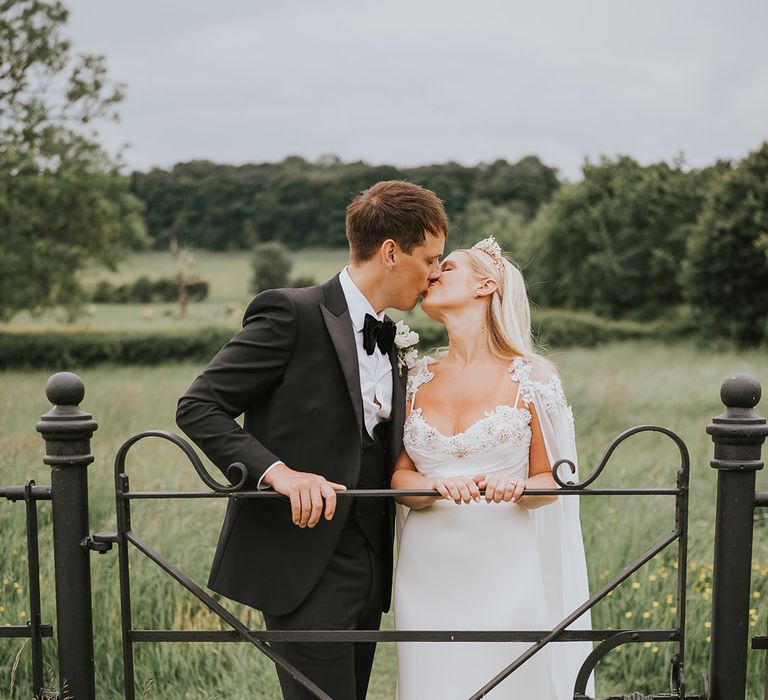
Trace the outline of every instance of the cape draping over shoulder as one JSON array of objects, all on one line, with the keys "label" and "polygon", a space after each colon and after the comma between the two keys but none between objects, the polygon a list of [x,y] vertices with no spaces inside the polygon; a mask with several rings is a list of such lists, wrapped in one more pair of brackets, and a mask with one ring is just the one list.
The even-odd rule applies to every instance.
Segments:
[{"label": "cape draping over shoulder", "polygon": [[[579,512],[580,497],[575,496],[560,497],[553,503],[532,511],[543,570],[550,615],[549,624],[553,628],[586,601],[589,595],[586,561]],[[520,381],[521,395],[525,402],[533,405],[539,421],[550,466],[563,459],[569,460],[577,469],[573,474],[567,464],[559,467],[558,474],[563,482],[579,480],[578,462],[573,415],[562,388],[560,377],[547,363],[518,359],[513,362],[512,376]],[[572,697],[574,681],[583,662],[592,649],[591,642],[576,643],[552,643],[554,666],[562,671],[563,684],[557,688],[563,699]],[[572,630],[591,630],[591,616],[588,610],[568,628]],[[586,693],[594,695],[594,679],[590,678]]]}]

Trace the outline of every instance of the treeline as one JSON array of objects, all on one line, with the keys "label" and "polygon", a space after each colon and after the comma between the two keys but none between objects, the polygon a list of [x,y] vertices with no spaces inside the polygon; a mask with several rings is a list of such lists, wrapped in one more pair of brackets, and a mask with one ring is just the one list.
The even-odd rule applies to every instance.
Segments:
[{"label": "treeline", "polygon": [[166,250],[171,240],[209,250],[247,249],[259,242],[278,241],[293,249],[305,247],[340,247],[346,245],[344,226],[345,209],[355,195],[379,180],[405,179],[433,190],[442,198],[457,229],[461,229],[468,213],[479,205],[484,208],[502,206],[529,221],[542,204],[550,200],[561,184],[555,169],[544,164],[534,155],[513,164],[503,160],[471,167],[450,163],[411,168],[369,165],[363,162],[346,163],[330,156],[312,164],[299,157],[290,157],[281,162],[234,166],[202,161],[177,164],[170,170],[155,169],[147,173],[136,172],[131,177],[131,190],[144,204],[147,229],[154,247]]},{"label": "treeline", "polygon": [[606,318],[642,321],[682,318],[682,323],[693,323],[703,336],[753,344],[768,338],[768,146],[767,142],[738,163],[722,161],[701,169],[689,169],[681,162],[642,165],[627,156],[585,164],[580,182],[561,183],[555,170],[532,155],[512,164],[502,160],[472,167],[451,163],[409,169],[344,162],[330,157],[314,164],[293,156],[280,163],[231,166],[196,161],[132,176],[131,191],[144,202],[147,228],[154,247],[166,248],[172,240],[211,250],[251,248],[271,241],[293,248],[312,246],[344,247],[344,211],[354,194],[381,179],[403,178],[434,190],[445,200],[451,220],[449,249],[493,234],[524,269],[533,301],[540,306],[590,311]]},{"label": "treeline", "polygon": [[613,319],[651,320],[687,313],[703,338],[725,338],[752,345],[768,338],[768,142],[737,164],[722,162],[700,170],[684,170],[680,164],[659,163],[645,167],[626,157],[585,166],[583,181],[562,187],[539,211],[533,222],[513,230],[507,226],[505,243],[525,268],[533,299],[543,306],[588,310]]}]

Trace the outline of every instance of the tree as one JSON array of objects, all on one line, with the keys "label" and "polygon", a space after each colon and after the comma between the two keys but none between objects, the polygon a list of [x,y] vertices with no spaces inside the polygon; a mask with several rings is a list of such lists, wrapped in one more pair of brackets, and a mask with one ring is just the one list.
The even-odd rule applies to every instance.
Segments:
[{"label": "tree", "polygon": [[191,273],[195,263],[194,255],[191,249],[187,246],[181,245],[174,238],[169,246],[176,263],[176,273],[177,301],[179,305],[180,318],[186,318],[188,299],[187,288],[191,279]]},{"label": "tree", "polygon": [[541,205],[550,200],[560,186],[556,169],[546,166],[535,156],[527,156],[513,165],[504,160],[498,160],[489,165],[479,166],[473,196],[480,199],[486,199],[495,205],[514,202],[527,219],[533,217]]},{"label": "tree", "polygon": [[468,248],[484,237],[494,236],[501,247],[508,254],[520,265],[525,267],[530,260],[532,253],[525,216],[517,207],[506,205],[493,205],[488,200],[472,199],[469,203],[463,215],[459,217],[457,225],[458,231],[451,239],[450,244]]},{"label": "tree", "polygon": [[533,250],[529,272],[534,297],[541,305],[589,309],[605,316],[644,319],[659,317],[669,307],[682,302],[681,269],[689,234],[702,206],[711,171],[685,172],[680,164],[659,163],[644,167],[629,157],[621,157],[615,160],[604,159],[597,165],[585,164],[583,181],[562,188],[549,203],[543,206],[528,232]]},{"label": "tree", "polygon": [[69,14],[60,2],[39,0],[0,0],[0,231],[0,320],[6,320],[24,308],[36,312],[60,304],[74,310],[85,297],[75,275],[85,264],[96,263],[114,267],[125,252],[145,241],[140,202],[128,192],[128,181],[120,172],[120,163],[100,148],[92,122],[105,118],[116,118],[114,107],[123,97],[122,86],[108,81],[104,59],[95,55],[73,55],[70,42],[60,34]]},{"label": "tree", "polygon": [[253,274],[251,285],[251,292],[258,293],[268,289],[289,287],[289,275],[293,264],[288,249],[277,240],[259,244],[254,247],[252,264]]},{"label": "tree", "polygon": [[768,337],[768,197],[768,141],[751,153],[734,169],[716,180],[689,242],[684,276],[686,297],[693,308],[703,336],[728,338],[747,345],[757,344]]},{"label": "tree", "polygon": [[434,191],[443,199],[460,236],[468,207],[475,201],[516,212],[525,220],[529,220],[560,186],[555,170],[530,155],[513,165],[502,160],[469,168],[456,163],[436,164],[414,168],[402,168],[358,162],[346,163],[332,156],[325,156],[315,164],[294,156],[277,163],[252,163],[240,166],[225,165],[204,161],[181,162],[168,170],[154,169],[146,173],[134,172],[131,179],[131,191],[145,204],[147,225],[154,247],[163,250],[174,236],[182,243],[209,250],[248,249],[256,242],[278,240],[291,249],[316,246],[329,247],[346,247],[344,220],[346,208],[355,195],[380,180],[404,179]]}]

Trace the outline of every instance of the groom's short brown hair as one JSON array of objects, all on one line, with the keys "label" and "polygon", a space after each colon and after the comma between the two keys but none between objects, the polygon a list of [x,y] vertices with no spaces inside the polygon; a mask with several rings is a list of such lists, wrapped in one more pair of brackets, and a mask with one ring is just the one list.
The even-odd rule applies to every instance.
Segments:
[{"label": "groom's short brown hair", "polygon": [[409,253],[417,246],[423,243],[427,234],[447,236],[448,220],[443,203],[433,191],[405,181],[392,180],[379,182],[355,197],[346,209],[346,233],[353,261],[365,261],[371,259],[384,241],[388,239],[394,240],[404,252]]}]

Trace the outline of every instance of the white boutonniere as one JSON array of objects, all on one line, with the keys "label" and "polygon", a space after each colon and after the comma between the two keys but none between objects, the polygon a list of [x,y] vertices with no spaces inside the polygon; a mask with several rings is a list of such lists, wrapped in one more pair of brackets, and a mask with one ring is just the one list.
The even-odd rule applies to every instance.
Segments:
[{"label": "white boutonniere", "polygon": [[401,320],[396,323],[395,345],[397,349],[398,362],[401,373],[404,366],[410,369],[415,365],[418,358],[418,352],[415,346],[419,340],[419,336],[417,332],[413,331]]}]

